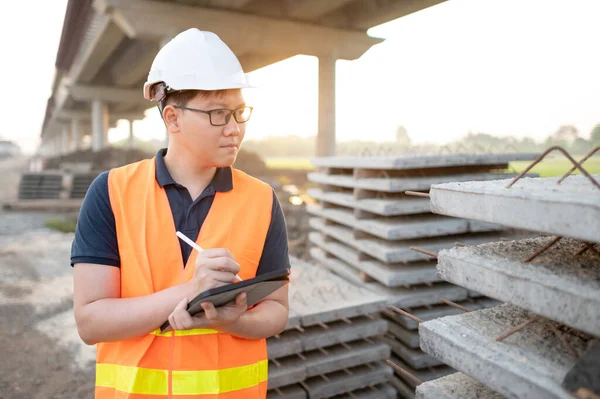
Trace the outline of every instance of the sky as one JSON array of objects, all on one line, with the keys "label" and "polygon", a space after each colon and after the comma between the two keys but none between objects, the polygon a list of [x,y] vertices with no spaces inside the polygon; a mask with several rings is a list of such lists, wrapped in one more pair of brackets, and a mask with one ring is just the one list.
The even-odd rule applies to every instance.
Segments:
[{"label": "sky", "polygon": [[[504,136],[527,137],[542,140],[565,124],[574,124],[585,138],[600,121],[600,53],[598,49],[600,0],[450,0],[444,3],[370,29],[368,35],[387,39],[366,52],[357,60],[338,60],[336,67],[336,133],[338,140],[393,140],[397,126],[403,125],[415,143],[447,143],[472,131]],[[14,140],[29,152],[36,148],[47,100],[50,96],[55,61],[67,0],[2,1],[0,15],[12,15],[0,27],[3,60],[0,64],[0,74],[4,79],[4,95],[0,96],[0,110],[5,117],[0,129],[0,137]],[[245,90],[246,99],[256,108],[247,129],[247,139],[259,139],[271,135],[315,135],[317,131],[318,58],[300,55],[251,73],[250,80],[258,89]],[[163,138],[164,129],[155,109],[150,109],[145,120],[134,123],[135,134],[141,138]],[[128,134],[127,122],[108,132],[110,141],[120,140]]]}]

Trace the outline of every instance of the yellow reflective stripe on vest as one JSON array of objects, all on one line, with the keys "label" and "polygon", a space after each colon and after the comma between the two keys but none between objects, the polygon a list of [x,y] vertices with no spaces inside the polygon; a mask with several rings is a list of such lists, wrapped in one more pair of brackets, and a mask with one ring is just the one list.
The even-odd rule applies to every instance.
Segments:
[{"label": "yellow reflective stripe on vest", "polygon": [[[268,361],[264,360],[253,364],[233,368],[218,370],[185,371],[177,370],[172,370],[172,387],[174,395],[192,395],[215,394],[239,390],[255,386],[268,379]],[[168,395],[168,370],[151,369],[101,363],[96,365],[96,387],[114,388],[118,391],[134,394]]]},{"label": "yellow reflective stripe on vest", "polygon": [[[216,330],[208,329],[191,329],[189,330],[175,330],[175,336],[186,336],[199,335],[216,334],[220,333]],[[149,333],[157,336],[166,337],[170,337],[172,332],[161,333],[159,328]]]}]

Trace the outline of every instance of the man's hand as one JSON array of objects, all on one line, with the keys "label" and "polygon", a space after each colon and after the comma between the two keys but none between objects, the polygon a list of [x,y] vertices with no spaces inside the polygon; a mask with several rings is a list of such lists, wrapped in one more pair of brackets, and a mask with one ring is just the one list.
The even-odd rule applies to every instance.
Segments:
[{"label": "man's hand", "polygon": [[198,290],[197,294],[206,290],[226,285],[234,282],[236,274],[240,271],[240,267],[229,250],[222,248],[204,250],[198,253],[195,264],[194,274],[192,281]]},{"label": "man's hand", "polygon": [[187,311],[186,308],[188,302],[187,299],[182,300],[168,318],[170,324],[174,330],[187,330],[196,328],[211,329],[219,330],[236,322],[247,309],[246,293],[240,293],[236,298],[235,302],[217,308],[210,302],[200,303],[205,312],[192,317]]}]

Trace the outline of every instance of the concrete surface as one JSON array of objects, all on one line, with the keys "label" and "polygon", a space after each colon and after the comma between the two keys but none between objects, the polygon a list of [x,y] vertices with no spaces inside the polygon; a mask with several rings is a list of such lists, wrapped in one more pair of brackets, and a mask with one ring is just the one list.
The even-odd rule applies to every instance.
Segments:
[{"label": "concrete surface", "polygon": [[410,387],[402,380],[395,376],[391,378],[389,383],[396,389],[400,398],[407,399],[414,399],[415,395],[414,389]]},{"label": "concrete surface", "polygon": [[335,238],[339,241],[375,258],[385,263],[403,263],[427,260],[431,260],[430,256],[411,250],[410,247],[415,246],[436,253],[442,249],[454,247],[456,242],[459,241],[469,245],[473,245],[488,242],[499,241],[501,237],[508,237],[512,238],[525,237],[526,235],[506,232],[502,233],[495,232],[491,233],[472,234],[402,241],[392,242],[377,238],[355,238],[351,229],[347,227],[335,224],[326,224],[326,222],[317,218],[310,218],[309,223],[312,228],[327,235]]},{"label": "concrete surface", "polygon": [[331,373],[336,371],[350,368],[362,365],[367,363],[376,362],[390,357],[390,348],[386,344],[380,343],[370,343],[366,341],[360,341],[347,344],[347,347],[340,345],[328,348],[322,351],[316,350],[309,352],[303,354],[308,359],[303,362],[308,377],[318,376]]},{"label": "concrete surface", "polygon": [[476,165],[493,165],[504,164],[519,160],[523,161],[536,159],[537,154],[491,154],[421,154],[413,155],[409,154],[397,155],[352,157],[348,156],[326,157],[316,158],[312,160],[313,165],[320,167],[339,168],[346,168],[353,169],[357,168],[372,169],[413,169],[436,168]]},{"label": "concrete surface", "polygon": [[[423,382],[433,380],[455,373],[455,370],[445,365],[441,365],[437,367],[432,367],[420,369],[415,369],[395,356],[392,356],[391,361]],[[417,386],[416,382],[403,374],[395,371],[396,375],[396,378],[398,378],[414,391]]]},{"label": "concrete surface", "polygon": [[380,217],[364,219],[359,219],[355,218],[353,211],[349,209],[339,208],[324,208],[319,205],[310,204],[305,207],[309,213],[370,234],[386,240],[410,240],[433,237],[450,235],[463,234],[469,232],[469,221],[456,218],[450,218],[432,214],[386,217]]},{"label": "concrete surface", "polygon": [[365,399],[397,399],[397,392],[391,385],[387,384],[378,384],[369,387],[353,391],[353,392],[335,397],[335,399],[354,399],[358,398]]},{"label": "concrete surface", "polygon": [[[576,362],[553,332],[549,325],[559,326],[551,321],[544,320],[536,322],[500,342],[494,339],[533,316],[534,314],[509,304],[505,304],[497,307],[429,321],[418,325],[422,349],[454,368],[479,381],[485,381],[486,385],[509,398],[529,399],[534,398],[572,398],[571,394],[560,386],[565,375]],[[571,345],[579,356],[583,353],[591,337],[586,334],[570,329],[560,331],[562,338]]]},{"label": "concrete surface", "polygon": [[386,333],[388,329],[388,323],[385,319],[377,318],[372,320],[366,317],[359,317],[352,319],[346,319],[351,322],[342,321],[331,323],[327,325],[328,329],[324,329],[320,326],[307,327],[304,333],[294,332],[295,336],[297,336],[301,343],[303,352],[320,348],[324,348],[341,343],[350,342],[382,335]]},{"label": "concrete surface", "polygon": [[294,384],[304,381],[307,377],[306,368],[302,363],[298,357],[291,357],[278,360],[280,366],[273,362],[269,362],[268,377],[268,390],[275,389]]},{"label": "concrete surface", "polygon": [[401,342],[406,346],[413,349],[417,349],[420,348],[420,341],[419,336],[417,330],[409,330],[404,328],[396,323],[389,323],[389,329],[388,334],[390,335],[395,339]]},{"label": "concrete surface", "polygon": [[504,399],[503,396],[486,387],[482,384],[462,373],[456,373],[431,381],[425,382],[416,388],[416,399]]},{"label": "concrete surface", "polygon": [[429,190],[432,185],[453,182],[496,180],[510,178],[516,174],[500,173],[455,174],[457,175],[393,178],[365,178],[355,179],[350,175],[330,175],[316,172],[312,172],[307,175],[310,181],[317,183],[349,188],[358,188],[362,189],[386,192],[403,192],[409,190],[416,191]]},{"label": "concrete surface", "polygon": [[[434,306],[422,307],[418,307],[410,309],[409,313],[425,321],[431,320],[447,316],[465,313],[461,310],[451,306],[443,304],[439,301],[432,305]],[[383,312],[384,316],[390,320],[390,325],[394,323],[408,330],[414,330],[418,329],[418,323],[411,319],[402,315],[396,313],[388,309]],[[472,310],[477,310],[500,305],[502,303],[493,299],[487,298],[481,298],[474,300],[454,301],[461,305]]]},{"label": "concrete surface", "polygon": [[340,321],[324,324],[325,328],[319,325],[302,328],[305,331],[293,330],[285,331],[278,336],[267,339],[268,353],[270,359],[276,359],[320,348],[327,348],[334,345],[375,337],[385,334],[388,330],[388,324],[385,319],[379,318],[358,317],[353,319],[345,319],[348,321]]},{"label": "concrete surface", "polygon": [[[400,307],[414,307],[430,305],[438,302],[441,296],[452,301],[459,301],[467,298],[467,289],[450,284],[442,283],[435,284],[431,286],[414,286],[406,288],[400,287],[392,288],[386,287],[378,283],[366,283],[360,287],[365,287],[368,291],[376,292],[384,297],[388,304]],[[334,258],[327,257],[323,251],[317,248],[311,248],[310,253],[315,260],[325,266],[334,270],[342,270],[351,267],[344,263]],[[355,282],[353,285],[358,286]]]},{"label": "concrete surface", "polygon": [[[546,178],[522,178],[510,188],[505,188],[511,180],[504,180],[489,182],[472,182],[464,183],[458,182],[436,185],[431,188],[431,209],[434,213],[463,218],[473,219],[500,224],[511,227],[575,238],[586,241],[600,243],[600,189],[592,185],[586,177],[581,175],[572,175],[563,181],[560,185],[556,184],[558,177]],[[600,174],[593,177],[600,182]]]},{"label": "concrete surface", "polygon": [[414,369],[420,369],[438,366],[445,364],[440,360],[426,353],[419,349],[410,348],[394,338],[389,336],[386,336],[380,339],[389,346],[396,357],[397,357]]},{"label": "concrete surface", "polygon": [[378,294],[361,287],[355,286],[326,270],[318,266],[295,260],[292,266],[291,282],[289,289],[290,307],[300,320],[303,327],[359,316],[376,313],[385,307],[385,298]]},{"label": "concrete surface", "polygon": [[387,382],[393,373],[391,367],[379,363],[369,365],[365,365],[333,373],[327,375],[325,380],[319,376],[308,379],[305,384],[308,388],[310,398],[326,398],[368,387],[369,386]]},{"label": "concrete surface", "polygon": [[359,209],[365,211],[384,216],[407,215],[413,214],[426,213],[430,213],[430,203],[429,199],[403,195],[398,198],[372,198],[356,199],[351,193],[335,192],[325,192],[319,188],[314,188],[307,191],[310,196],[318,200],[355,209]]},{"label": "concrete surface", "polygon": [[274,389],[267,392],[267,399],[307,399],[308,397],[306,392],[301,386],[297,385],[282,387],[277,390]]},{"label": "concrete surface", "polygon": [[[386,264],[376,260],[361,260],[361,254],[356,250],[341,243],[334,239],[327,240],[325,235],[318,233],[309,233],[309,238],[310,242],[356,269],[356,274],[363,272],[370,277],[376,280],[387,287],[394,287],[437,282],[441,281],[437,274],[436,266],[434,262],[413,262],[405,264]],[[360,280],[360,275],[356,277]]]},{"label": "concrete surface", "polygon": [[501,242],[444,250],[439,253],[439,262],[437,267],[443,279],[469,289],[476,289],[486,295],[513,304],[594,335],[600,336],[600,255],[589,249],[581,255],[575,255],[583,245],[575,240],[564,238],[530,263],[522,262],[551,241],[551,236],[532,239],[506,242]]}]

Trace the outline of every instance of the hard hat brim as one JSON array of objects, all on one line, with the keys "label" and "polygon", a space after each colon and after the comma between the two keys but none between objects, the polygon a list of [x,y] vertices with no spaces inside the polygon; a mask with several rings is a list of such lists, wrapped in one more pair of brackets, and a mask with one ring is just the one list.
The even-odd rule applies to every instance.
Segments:
[{"label": "hard hat brim", "polygon": [[[256,86],[251,85],[247,83],[240,83],[231,85],[223,86],[216,85],[211,87],[194,88],[190,87],[174,87],[173,85],[169,85],[169,88],[173,90],[194,90],[211,91],[222,90],[239,89],[256,88]],[[147,82],[144,84],[143,93],[145,99],[152,101],[151,94],[151,87],[161,81],[154,81],[152,82]]]}]

